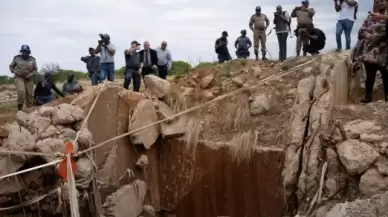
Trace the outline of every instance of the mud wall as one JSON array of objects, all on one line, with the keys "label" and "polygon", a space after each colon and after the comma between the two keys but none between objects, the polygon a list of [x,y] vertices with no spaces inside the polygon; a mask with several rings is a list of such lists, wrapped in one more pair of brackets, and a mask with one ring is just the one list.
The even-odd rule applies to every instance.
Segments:
[{"label": "mud wall", "polygon": [[228,148],[224,147],[214,147],[214,145],[204,144],[199,144],[196,149],[195,155],[186,149],[184,143],[174,139],[173,141],[163,142],[160,152],[160,186],[161,206],[165,209],[176,212],[177,216],[194,217],[237,216],[256,216],[277,217],[282,216],[284,204],[281,175],[283,164],[283,154],[281,150],[274,149],[266,150],[256,150],[253,158],[251,161],[238,164],[231,159]]}]

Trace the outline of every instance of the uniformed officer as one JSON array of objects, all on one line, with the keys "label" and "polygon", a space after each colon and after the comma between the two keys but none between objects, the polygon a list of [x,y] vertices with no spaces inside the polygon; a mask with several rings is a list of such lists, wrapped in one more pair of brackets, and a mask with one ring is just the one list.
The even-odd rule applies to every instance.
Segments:
[{"label": "uniformed officer", "polygon": [[269,25],[269,21],[266,15],[262,13],[261,12],[261,7],[257,5],[256,9],[256,13],[255,14],[251,16],[249,24],[250,28],[253,32],[254,52],[257,60],[259,59],[258,57],[259,43],[261,44],[262,58],[264,60],[266,60],[266,49],[267,51],[266,44],[266,31]]},{"label": "uniformed officer", "polygon": [[37,72],[37,66],[36,61],[34,57],[30,55],[31,51],[29,45],[22,45],[20,50],[20,54],[14,57],[9,67],[10,71],[14,74],[14,81],[17,91],[17,102],[18,110],[22,110],[25,102],[27,107],[33,106],[33,77]]}]

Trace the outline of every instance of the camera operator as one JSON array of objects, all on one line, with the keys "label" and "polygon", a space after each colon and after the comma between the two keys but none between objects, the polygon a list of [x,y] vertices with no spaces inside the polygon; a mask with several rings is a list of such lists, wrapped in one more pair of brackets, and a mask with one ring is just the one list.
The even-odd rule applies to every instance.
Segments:
[{"label": "camera operator", "polygon": [[274,14],[274,23],[279,45],[279,60],[282,61],[286,59],[287,55],[287,43],[288,33],[290,32],[291,18],[287,12],[288,11],[283,11],[281,6],[279,4],[276,8],[276,12]]},{"label": "camera operator", "polygon": [[110,42],[110,36],[107,34],[99,34],[100,38],[102,38],[98,41],[98,45],[95,50],[95,54],[101,53],[100,54],[100,81],[104,81],[106,78],[106,76],[109,81],[114,81],[114,75],[115,71],[114,62],[114,57],[116,50],[115,46]]},{"label": "camera operator", "polygon": [[[305,32],[307,32],[307,29],[312,28],[314,28],[313,21],[313,16],[315,15],[315,11],[313,8],[309,8],[309,2],[308,0],[304,0],[301,2],[303,6],[299,7],[295,7],[291,14],[292,19],[293,18],[297,18],[297,27],[295,31],[295,34],[297,38],[296,45],[296,50],[297,56],[300,56],[300,52],[303,44],[303,47],[307,46],[309,42],[309,39],[302,34],[300,33]],[[307,53],[304,51],[302,56],[306,56]]]}]

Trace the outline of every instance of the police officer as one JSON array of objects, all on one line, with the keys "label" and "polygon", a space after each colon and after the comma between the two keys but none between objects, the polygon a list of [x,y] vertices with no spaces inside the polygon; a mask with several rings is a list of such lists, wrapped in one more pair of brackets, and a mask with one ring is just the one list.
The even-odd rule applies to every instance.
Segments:
[{"label": "police officer", "polygon": [[237,49],[236,54],[237,58],[248,58],[250,54],[249,49],[252,45],[252,43],[250,39],[245,35],[247,34],[246,30],[241,30],[241,36],[236,39],[235,44],[235,48]]},{"label": "police officer", "polygon": [[[295,35],[297,36],[296,49],[297,56],[299,56],[303,44],[303,49],[308,46],[309,41],[308,37],[304,37],[303,33],[309,31],[306,29],[314,28],[313,21],[313,17],[315,14],[315,12],[313,8],[309,8],[309,2],[308,0],[304,0],[300,3],[302,3],[302,7],[297,7],[292,11],[291,16],[293,18],[297,18],[297,28],[295,31]],[[303,56],[306,56],[307,51],[303,50]]]},{"label": "police officer", "polygon": [[22,110],[25,102],[27,107],[33,106],[33,77],[37,72],[37,66],[35,58],[30,55],[31,51],[29,45],[22,45],[20,50],[20,54],[14,57],[9,67],[10,71],[14,74],[14,80],[17,91],[17,104],[18,110]]},{"label": "police officer", "polygon": [[266,31],[269,25],[269,21],[266,15],[261,13],[261,7],[257,6],[255,10],[256,12],[255,14],[251,16],[249,24],[250,29],[253,31],[254,52],[257,60],[259,59],[258,57],[259,43],[261,44],[262,58],[264,60],[266,60]]}]

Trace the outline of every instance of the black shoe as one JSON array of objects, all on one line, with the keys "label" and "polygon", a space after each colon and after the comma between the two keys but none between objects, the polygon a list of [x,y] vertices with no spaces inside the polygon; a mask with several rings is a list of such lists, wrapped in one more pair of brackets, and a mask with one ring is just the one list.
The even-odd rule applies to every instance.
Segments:
[{"label": "black shoe", "polygon": [[259,60],[259,57],[257,55],[255,59],[258,60]]},{"label": "black shoe", "polygon": [[19,104],[17,105],[18,111],[21,111],[23,108],[23,104]]},{"label": "black shoe", "polygon": [[372,102],[372,100],[370,99],[363,99],[359,102],[367,104],[368,103]]}]

